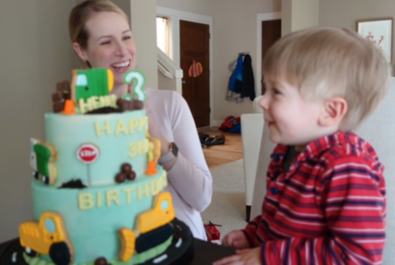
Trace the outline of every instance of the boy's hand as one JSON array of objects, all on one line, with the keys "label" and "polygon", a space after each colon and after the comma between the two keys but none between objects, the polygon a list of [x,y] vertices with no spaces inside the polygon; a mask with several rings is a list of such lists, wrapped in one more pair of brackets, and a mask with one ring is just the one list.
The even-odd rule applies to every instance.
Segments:
[{"label": "boy's hand", "polygon": [[249,242],[246,237],[244,233],[240,230],[234,230],[229,233],[223,238],[222,243],[225,246],[232,247],[238,249],[242,249],[249,248],[250,246]]},{"label": "boy's hand", "polygon": [[262,265],[260,258],[261,247],[257,247],[257,248],[238,250],[236,251],[236,255],[230,256],[217,261],[212,264],[215,265]]}]

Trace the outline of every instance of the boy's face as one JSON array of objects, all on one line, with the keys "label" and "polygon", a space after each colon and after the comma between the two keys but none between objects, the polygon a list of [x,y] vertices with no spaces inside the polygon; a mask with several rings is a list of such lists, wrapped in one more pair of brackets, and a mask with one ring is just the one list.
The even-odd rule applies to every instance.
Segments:
[{"label": "boy's face", "polygon": [[304,148],[308,143],[322,137],[322,129],[319,125],[318,122],[323,106],[323,102],[313,102],[304,99],[300,93],[299,89],[295,86],[290,84],[284,79],[277,79],[273,80],[265,80],[267,89],[259,104],[263,109],[265,121],[270,131],[270,138],[272,142],[288,145],[293,145],[297,148]]}]

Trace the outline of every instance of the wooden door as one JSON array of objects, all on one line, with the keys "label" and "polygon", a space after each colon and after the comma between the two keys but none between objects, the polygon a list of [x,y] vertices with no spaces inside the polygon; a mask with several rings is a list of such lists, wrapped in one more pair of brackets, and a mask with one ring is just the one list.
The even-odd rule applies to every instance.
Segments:
[{"label": "wooden door", "polygon": [[[281,21],[279,18],[278,20],[262,21],[262,63],[268,49],[273,45],[273,43],[276,41],[280,38],[281,38]],[[264,81],[263,76],[261,77],[262,83],[262,95],[265,93],[266,89]]]},{"label": "wooden door", "polygon": [[[180,55],[181,67],[183,71],[183,78],[182,95],[186,100],[190,108],[197,127],[201,127],[210,126],[210,84],[209,80],[210,76],[209,51],[209,41],[210,37],[209,30],[209,25],[203,24],[180,20]],[[203,70],[202,74],[196,77],[190,77],[188,74],[188,70],[194,60],[201,63]]]}]

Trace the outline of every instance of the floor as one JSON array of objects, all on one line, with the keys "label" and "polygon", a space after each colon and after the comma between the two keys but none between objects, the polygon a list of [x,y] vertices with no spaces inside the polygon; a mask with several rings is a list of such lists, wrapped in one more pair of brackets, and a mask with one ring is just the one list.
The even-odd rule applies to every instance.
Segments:
[{"label": "floor", "polygon": [[199,128],[198,131],[205,133],[211,135],[209,136],[221,135],[221,134],[225,136],[225,145],[216,145],[204,148],[203,149],[204,155],[209,168],[214,168],[214,167],[229,163],[243,158],[242,143],[241,138],[241,134],[236,134],[224,132],[219,130],[218,127],[211,127],[207,128]]}]

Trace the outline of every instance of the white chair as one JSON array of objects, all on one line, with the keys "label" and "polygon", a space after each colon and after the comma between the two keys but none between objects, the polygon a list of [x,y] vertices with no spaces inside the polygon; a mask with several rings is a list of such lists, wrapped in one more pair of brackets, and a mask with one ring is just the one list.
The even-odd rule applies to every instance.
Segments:
[{"label": "white chair", "polygon": [[[384,174],[386,183],[387,205],[386,240],[384,252],[384,265],[391,265],[395,264],[395,256],[392,252],[395,247],[395,105],[395,78],[391,78],[391,83],[389,91],[386,97],[377,110],[363,125],[357,132],[363,138],[370,142],[377,152],[380,160],[385,166]],[[251,218],[261,214],[261,207],[266,191],[266,172],[270,159],[270,155],[275,145],[269,139],[269,132],[267,126],[264,126],[261,141],[257,168],[251,208]],[[257,150],[243,150],[244,155],[248,157],[250,152],[256,154]],[[253,130],[255,126],[251,125],[253,127],[244,130]]]},{"label": "white chair", "polygon": [[242,114],[241,117],[242,144],[243,148],[244,170],[245,184],[246,208],[246,221],[248,222],[250,219],[250,213],[251,207],[256,173],[258,162],[259,153],[261,141],[261,137],[264,125],[263,110],[259,107],[258,102],[261,97],[259,96],[254,99],[253,104],[254,113]]}]

